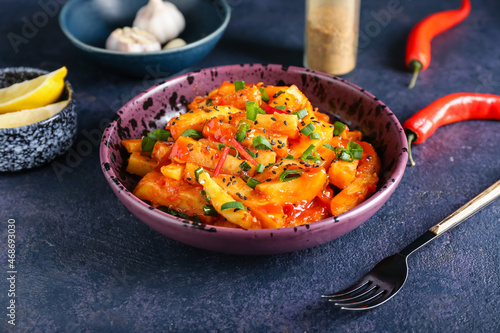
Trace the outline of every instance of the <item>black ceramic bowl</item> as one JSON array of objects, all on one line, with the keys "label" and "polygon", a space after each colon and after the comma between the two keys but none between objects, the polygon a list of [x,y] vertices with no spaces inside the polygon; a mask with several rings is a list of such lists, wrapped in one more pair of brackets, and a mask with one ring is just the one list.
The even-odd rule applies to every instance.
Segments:
[{"label": "black ceramic bowl", "polygon": [[[69,102],[65,108],[56,114],[49,118],[36,123],[24,126],[11,128],[0,128],[0,172],[17,171],[37,167],[50,162],[67,151],[73,144],[77,129],[77,117],[74,101],[72,97],[72,89],[69,83],[65,81],[65,87],[59,101],[70,99]],[[15,68],[6,68],[0,70],[0,88],[4,88],[17,83],[36,78],[50,72],[39,69],[20,67]]]}]

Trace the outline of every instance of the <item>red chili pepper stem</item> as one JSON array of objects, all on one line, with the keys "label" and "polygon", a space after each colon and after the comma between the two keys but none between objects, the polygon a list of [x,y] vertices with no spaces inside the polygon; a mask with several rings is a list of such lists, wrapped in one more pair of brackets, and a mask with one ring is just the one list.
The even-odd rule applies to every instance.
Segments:
[{"label": "red chili pepper stem", "polygon": [[409,64],[408,66],[411,72],[412,70],[413,74],[413,75],[410,83],[408,87],[410,89],[414,88],[415,85],[420,71],[422,70],[423,66],[421,62],[417,60],[412,60]]},{"label": "red chili pepper stem", "polygon": [[417,136],[418,135],[414,132],[408,129],[406,129],[405,132],[407,137],[408,147],[408,154],[409,158],[410,166],[415,166],[416,164],[413,159],[411,151],[411,147],[412,143],[416,140]]}]

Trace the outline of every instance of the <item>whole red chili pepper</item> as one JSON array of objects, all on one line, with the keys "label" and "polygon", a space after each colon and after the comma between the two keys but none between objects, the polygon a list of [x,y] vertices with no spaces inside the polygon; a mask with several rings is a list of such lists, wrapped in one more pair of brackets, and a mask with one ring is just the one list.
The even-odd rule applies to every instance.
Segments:
[{"label": "whole red chili pepper", "polygon": [[406,56],[405,65],[413,72],[413,76],[409,88],[413,88],[416,82],[419,72],[428,68],[431,60],[431,40],[437,35],[462,22],[470,13],[471,5],[469,0],[463,0],[461,8],[454,10],[448,10],[435,13],[428,16],[418,23],[412,30],[408,38],[406,50]]},{"label": "whole red chili pepper", "polygon": [[412,157],[410,148],[412,143],[419,144],[423,142],[429,137],[441,126],[460,121],[476,119],[491,119],[500,120],[500,96],[491,94],[469,93],[455,93],[440,98],[416,113],[403,124],[408,140],[408,144],[410,164],[414,166],[415,164]]}]

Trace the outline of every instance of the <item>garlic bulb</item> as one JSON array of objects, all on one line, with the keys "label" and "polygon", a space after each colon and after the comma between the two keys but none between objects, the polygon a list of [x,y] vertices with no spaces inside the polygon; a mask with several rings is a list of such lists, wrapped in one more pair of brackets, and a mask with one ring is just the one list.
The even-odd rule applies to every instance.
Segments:
[{"label": "garlic bulb", "polygon": [[142,7],[137,13],[132,26],[151,32],[156,38],[162,44],[177,37],[185,28],[185,20],[182,14],[173,3],[160,0],[149,0],[148,4]]},{"label": "garlic bulb", "polygon": [[163,50],[178,48],[186,45],[187,44],[183,39],[179,38],[175,38],[167,43],[163,48]]},{"label": "garlic bulb", "polygon": [[129,52],[133,53],[157,51],[161,49],[161,45],[156,39],[154,35],[146,31],[136,28],[125,27],[122,29],[120,28],[113,31],[108,38],[106,42],[106,49],[117,51]]}]

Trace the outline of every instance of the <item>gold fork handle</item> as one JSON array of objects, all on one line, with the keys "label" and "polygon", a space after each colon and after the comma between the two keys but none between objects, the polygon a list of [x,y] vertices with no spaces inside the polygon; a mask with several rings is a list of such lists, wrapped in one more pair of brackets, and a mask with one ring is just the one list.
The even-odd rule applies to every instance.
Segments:
[{"label": "gold fork handle", "polygon": [[499,180],[467,203],[443,220],[428,230],[436,235],[440,235],[444,232],[456,226],[483,208],[491,203],[495,200],[500,196],[500,180]]}]

